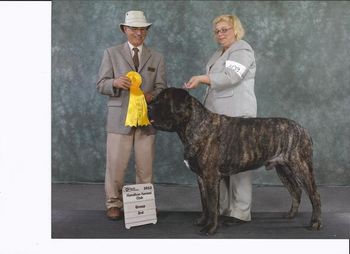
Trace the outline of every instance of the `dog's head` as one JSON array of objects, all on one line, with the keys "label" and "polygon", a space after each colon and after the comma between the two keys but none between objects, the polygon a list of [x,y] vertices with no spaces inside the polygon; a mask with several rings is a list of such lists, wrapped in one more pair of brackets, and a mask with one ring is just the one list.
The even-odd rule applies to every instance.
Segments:
[{"label": "dog's head", "polygon": [[191,116],[191,101],[192,97],[186,90],[177,88],[167,88],[162,91],[148,106],[148,116],[150,120],[153,127],[160,130],[172,132],[177,131],[185,126]]}]

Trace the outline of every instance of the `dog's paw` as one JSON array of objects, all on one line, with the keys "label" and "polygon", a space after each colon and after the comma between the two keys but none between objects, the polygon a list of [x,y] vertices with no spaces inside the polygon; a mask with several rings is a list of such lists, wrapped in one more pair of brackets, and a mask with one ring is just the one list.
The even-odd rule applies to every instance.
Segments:
[{"label": "dog's paw", "polygon": [[202,226],[206,225],[207,221],[205,217],[203,216],[200,217],[194,220],[193,224],[197,226]]},{"label": "dog's paw", "polygon": [[214,224],[210,224],[206,226],[201,229],[200,232],[206,235],[212,235],[216,233],[217,229],[217,225]]},{"label": "dog's paw", "polygon": [[320,230],[322,228],[322,224],[321,220],[317,219],[319,220],[311,221],[310,225],[310,229],[314,231]]},{"label": "dog's paw", "polygon": [[292,211],[289,212],[283,216],[284,218],[291,219],[295,218],[297,214],[297,212],[290,212]]}]

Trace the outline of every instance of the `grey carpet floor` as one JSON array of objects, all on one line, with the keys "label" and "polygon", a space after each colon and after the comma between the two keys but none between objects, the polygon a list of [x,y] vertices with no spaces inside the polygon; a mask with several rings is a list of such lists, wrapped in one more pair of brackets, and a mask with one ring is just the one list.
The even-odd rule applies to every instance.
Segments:
[{"label": "grey carpet floor", "polygon": [[305,194],[303,196],[299,215],[293,219],[287,219],[283,216],[290,206],[290,196],[283,186],[270,187],[254,186],[253,192],[252,221],[242,224],[236,224],[228,226],[221,224],[224,218],[220,218],[220,226],[217,233],[212,236],[205,236],[199,232],[200,228],[193,225],[193,220],[199,216],[201,208],[198,190],[197,186],[184,186],[159,184],[155,186],[155,193],[158,212],[156,224],[145,225],[126,229],[123,220],[111,221],[106,218],[104,204],[104,188],[102,184],[52,184],[52,237],[57,239],[88,238],[157,239],[196,239],[200,238],[229,239],[348,239],[350,235],[350,205],[348,199],[350,192],[350,187],[320,187],[319,191],[321,195],[323,216],[323,228],[319,231],[312,231],[308,229],[311,213],[311,206]]}]

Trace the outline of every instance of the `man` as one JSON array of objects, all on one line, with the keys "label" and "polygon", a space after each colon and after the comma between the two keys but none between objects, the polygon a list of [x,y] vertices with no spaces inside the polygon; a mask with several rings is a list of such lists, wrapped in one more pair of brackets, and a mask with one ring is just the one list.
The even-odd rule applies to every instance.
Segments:
[{"label": "man", "polygon": [[126,35],[127,41],[123,44],[112,47],[105,50],[102,62],[100,67],[97,85],[97,89],[101,94],[109,97],[108,104],[107,127],[107,144],[106,167],[105,183],[107,218],[114,220],[121,218],[122,214],[122,188],[124,184],[124,178],[132,150],[134,148],[135,159],[136,179],[136,183],[148,183],[152,182],[152,169],[154,157],[155,143],[155,129],[150,126],[141,126],[133,127],[125,126],[125,121],[127,113],[129,100],[131,81],[126,75],[129,71],[136,71],[142,76],[142,83],[141,88],[144,93],[147,104],[163,89],[166,88],[166,80],[164,59],[161,54],[147,47],[144,43],[148,30],[152,24],[147,22],[143,11],[130,11],[125,14],[125,22],[120,24],[121,31]]}]

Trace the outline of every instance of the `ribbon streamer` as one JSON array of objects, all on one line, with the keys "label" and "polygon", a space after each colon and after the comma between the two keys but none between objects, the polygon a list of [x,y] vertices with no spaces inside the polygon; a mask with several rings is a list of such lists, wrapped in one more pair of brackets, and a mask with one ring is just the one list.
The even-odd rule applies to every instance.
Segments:
[{"label": "ribbon streamer", "polygon": [[129,126],[133,127],[150,125],[148,117],[147,104],[143,92],[140,88],[142,81],[140,74],[134,71],[130,71],[125,75],[131,80],[130,95],[128,109],[125,124],[125,126]]}]

